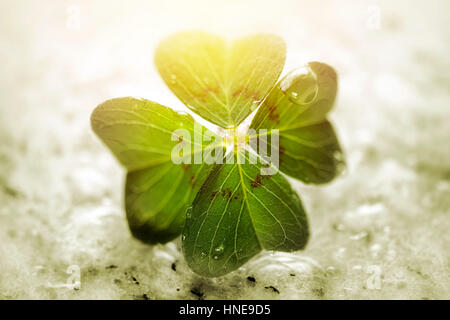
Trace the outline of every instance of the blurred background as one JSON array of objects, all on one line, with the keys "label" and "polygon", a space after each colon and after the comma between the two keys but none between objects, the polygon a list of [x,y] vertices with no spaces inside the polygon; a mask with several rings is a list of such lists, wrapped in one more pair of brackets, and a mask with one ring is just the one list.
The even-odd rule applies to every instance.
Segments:
[{"label": "blurred background", "polygon": [[[5,0],[0,3],[0,220],[0,299],[211,299],[216,298],[259,299],[450,299],[450,150],[449,146],[450,130],[450,57],[449,0],[417,1],[358,0],[294,1],[219,1],[207,0],[183,1],[11,1]],[[323,61],[335,67],[339,75],[338,99],[331,116],[347,158],[347,171],[327,186],[313,187],[292,181],[309,214],[312,236],[306,251],[290,254],[265,252],[239,270],[219,279],[204,279],[192,273],[183,260],[179,239],[166,245],[148,246],[132,239],[127,227],[122,206],[124,171],[90,130],[89,117],[95,106],[107,99],[123,96],[138,96],[178,109],[185,108],[164,84],[153,65],[153,52],[158,42],[171,32],[198,29],[233,37],[259,32],[270,32],[282,36],[287,44],[287,59],[284,72],[311,60]]]}]

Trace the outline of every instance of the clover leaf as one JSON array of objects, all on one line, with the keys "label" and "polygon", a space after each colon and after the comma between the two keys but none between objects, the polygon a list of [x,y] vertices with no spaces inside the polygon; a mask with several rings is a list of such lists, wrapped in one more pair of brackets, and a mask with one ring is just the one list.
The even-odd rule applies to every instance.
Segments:
[{"label": "clover leaf", "polygon": [[[269,250],[290,251],[303,248],[307,241],[309,233],[306,216],[298,195],[293,191],[288,182],[279,172],[273,175],[261,175],[261,164],[251,164],[246,153],[246,149],[239,149],[234,156],[236,163],[218,165],[213,169],[200,191],[187,215],[187,219],[182,239],[185,258],[190,266],[195,272],[207,276],[219,276],[227,273],[239,267],[263,249]],[[239,161],[239,157],[244,159]]]},{"label": "clover leaf", "polygon": [[[326,118],[327,113],[331,110],[335,99],[337,87],[337,76],[334,70],[328,65],[317,62],[310,62],[305,66],[292,71],[277,83],[263,103],[252,121],[250,128],[255,129],[266,129],[269,134],[272,129],[277,129],[280,136],[279,148],[280,156],[280,170],[286,174],[307,183],[314,183],[318,184],[328,182],[334,178],[344,167],[343,155],[333,128],[331,124]],[[263,136],[258,135],[262,139],[267,139]]]},{"label": "clover leaf", "polygon": [[183,103],[194,112],[213,123],[224,128],[233,128],[240,124],[258,105],[275,83],[280,75],[284,64],[286,48],[283,40],[276,36],[268,34],[249,36],[230,43],[220,37],[201,32],[184,32],[173,35],[162,41],[156,51],[155,62],[159,72],[168,86]]},{"label": "clover leaf", "polygon": [[[226,135],[222,137],[196,122],[191,116],[147,100],[128,97],[109,100],[96,107],[91,117],[92,128],[127,170],[125,193],[125,206],[129,227],[135,237],[150,244],[167,242],[182,234],[183,253],[188,264],[198,274],[211,277],[221,276],[238,268],[262,250],[292,251],[302,249],[308,241],[309,231],[306,215],[299,197],[289,184],[285,174],[306,183],[326,183],[339,173],[343,165],[342,152],[332,126],[326,117],[335,100],[337,85],[337,75],[331,67],[323,63],[313,62],[293,71],[277,82],[283,68],[286,48],[283,40],[276,36],[266,34],[250,36],[230,42],[220,37],[202,32],[183,32],[171,36],[162,41],[156,51],[155,62],[161,76],[172,91],[189,109],[216,125],[225,129]],[[259,107],[247,131],[242,131],[242,121]]]}]

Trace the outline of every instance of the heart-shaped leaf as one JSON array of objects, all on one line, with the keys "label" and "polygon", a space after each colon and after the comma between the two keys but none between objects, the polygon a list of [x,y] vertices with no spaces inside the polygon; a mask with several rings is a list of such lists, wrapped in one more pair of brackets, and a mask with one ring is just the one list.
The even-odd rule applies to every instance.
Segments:
[{"label": "heart-shaped leaf", "polygon": [[204,118],[224,128],[235,127],[245,119],[259,104],[276,82],[282,70],[285,59],[285,45],[283,40],[277,36],[264,34],[250,36],[230,42],[220,37],[202,32],[183,32],[171,36],[162,41],[156,51],[155,62],[160,74],[168,86],[181,101],[194,111]]},{"label": "heart-shaped leaf", "polygon": [[262,250],[294,251],[303,248],[307,241],[309,234],[306,216],[298,195],[293,191],[285,178],[279,173],[272,175],[261,175],[262,166],[259,160],[257,164],[251,164],[244,149],[239,149],[236,154],[234,164],[224,164],[214,167],[198,194],[187,214],[187,218],[182,238],[184,255],[190,267],[199,274],[212,277],[220,276],[238,268],[255,255]]},{"label": "heart-shaped leaf", "polygon": [[[325,183],[333,179],[344,167],[342,152],[332,126],[326,118],[327,113],[332,107],[335,99],[337,87],[337,79],[335,71],[328,65],[317,62],[311,62],[306,66],[293,71],[277,83],[263,103],[255,116],[250,127],[255,130],[266,129],[269,135],[273,129],[279,129],[279,143],[280,171],[308,183]],[[266,140],[266,136],[259,134],[258,139]],[[266,144],[270,146],[270,140]]]},{"label": "heart-shaped leaf", "polygon": [[[208,148],[216,147],[214,140],[208,144],[199,144],[194,138],[196,132],[200,138],[207,134],[214,135],[208,130],[195,122],[191,116],[184,113],[179,113],[156,103],[146,100],[127,97],[109,100],[98,106],[93,113],[91,119],[93,130],[111,150],[122,164],[128,169],[126,184],[125,203],[129,226],[134,236],[148,243],[167,242],[180,234],[184,224],[186,209],[190,204],[207,176],[211,165],[202,162],[195,165],[194,157]],[[180,149],[180,157],[186,161],[177,164],[173,164],[173,152],[179,145],[187,146],[186,151]]]}]

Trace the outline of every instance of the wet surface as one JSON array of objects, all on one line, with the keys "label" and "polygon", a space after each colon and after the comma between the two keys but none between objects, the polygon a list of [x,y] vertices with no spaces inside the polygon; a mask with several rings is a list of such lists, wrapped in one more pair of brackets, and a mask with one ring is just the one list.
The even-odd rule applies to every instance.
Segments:
[{"label": "wet surface", "polygon": [[[212,299],[216,298],[305,299],[387,298],[450,299],[450,172],[449,125],[450,115],[448,89],[450,85],[448,52],[450,40],[448,22],[449,2],[443,0],[424,3],[419,1],[349,1],[345,3],[330,0],[311,5],[310,1],[262,2],[254,2],[251,20],[248,6],[235,1],[207,8],[198,0],[195,5],[144,2],[126,3],[105,1],[70,3],[1,2],[0,56],[4,62],[1,75],[0,142],[0,298],[89,299]],[[152,64],[153,48],[163,36],[173,31],[197,28],[237,35],[259,31],[275,32],[284,37],[289,47],[284,75],[292,68],[311,60],[323,61],[337,68],[340,84],[338,100],[331,118],[340,138],[347,161],[347,170],[331,184],[315,187],[292,181],[308,212],[312,236],[305,251],[294,253],[265,252],[237,271],[219,279],[206,279],[191,273],[182,256],[179,239],[166,245],[147,246],[131,238],[122,207],[124,171],[89,129],[89,116],[94,107],[106,99],[121,96],[139,96],[176,108],[183,107],[164,85]],[[80,272],[81,285],[69,288],[65,285],[76,273]],[[231,23],[227,17],[233,14],[238,22]]]}]

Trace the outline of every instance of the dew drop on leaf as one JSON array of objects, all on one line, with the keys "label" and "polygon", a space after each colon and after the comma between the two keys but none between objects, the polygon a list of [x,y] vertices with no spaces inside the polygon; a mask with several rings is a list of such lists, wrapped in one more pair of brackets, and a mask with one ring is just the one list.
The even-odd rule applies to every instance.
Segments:
[{"label": "dew drop on leaf", "polygon": [[262,100],[260,99],[256,100],[254,100],[250,106],[250,111],[252,112],[261,104]]},{"label": "dew drop on leaf", "polygon": [[182,235],[182,239],[183,241],[187,239],[189,236],[189,229],[187,228],[186,227]]},{"label": "dew drop on leaf", "polygon": [[186,212],[186,218],[187,220],[191,219],[192,215],[192,207],[189,207]]},{"label": "dew drop on leaf", "polygon": [[180,116],[186,116],[189,114],[187,112],[183,111],[177,111],[177,114]]},{"label": "dew drop on leaf", "polygon": [[333,155],[334,159],[335,159],[340,162],[343,162],[344,158],[343,159],[343,155],[341,151],[337,151],[333,153]]},{"label": "dew drop on leaf", "polygon": [[306,65],[297,69],[296,69],[285,77],[280,84],[280,88],[288,97],[293,103],[301,105],[306,105],[312,103],[317,97],[319,89],[318,81],[316,75],[308,65]]},{"label": "dew drop on leaf", "polygon": [[344,175],[347,167],[344,158],[343,154],[341,151],[337,151],[335,152],[334,152],[333,156],[336,162],[336,170],[338,175]]},{"label": "dew drop on leaf", "polygon": [[222,255],[224,251],[224,247],[223,244],[219,246],[214,249],[214,253],[213,258],[214,260],[218,260],[221,255]]},{"label": "dew drop on leaf", "polygon": [[339,162],[336,168],[337,174],[338,175],[345,175],[346,173],[347,167],[345,163],[343,162],[340,163]]},{"label": "dew drop on leaf", "polygon": [[221,245],[220,246],[215,248],[214,251],[216,254],[220,254],[223,253],[224,249],[224,247],[225,246]]}]

